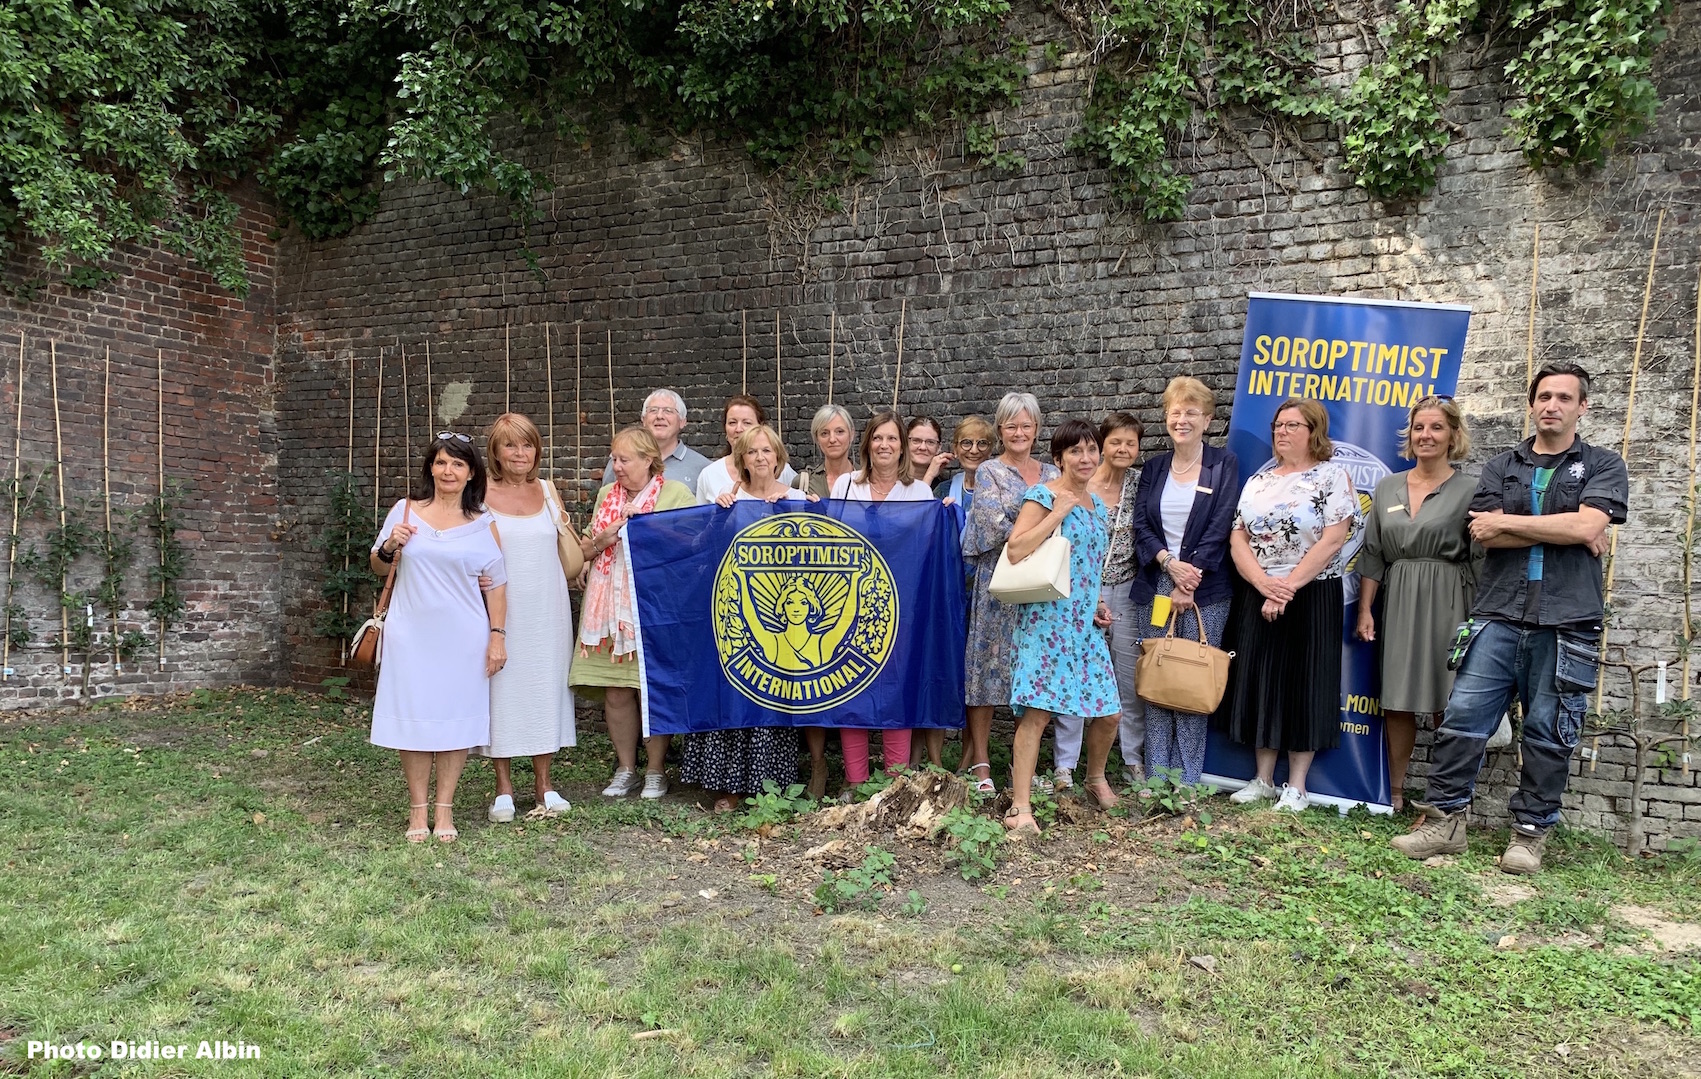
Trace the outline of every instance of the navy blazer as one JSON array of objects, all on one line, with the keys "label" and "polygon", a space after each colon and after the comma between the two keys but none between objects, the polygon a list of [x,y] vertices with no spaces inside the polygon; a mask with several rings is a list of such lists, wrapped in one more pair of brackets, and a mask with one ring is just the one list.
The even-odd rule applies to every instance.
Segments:
[{"label": "navy blazer", "polygon": [[[1242,484],[1238,459],[1230,450],[1205,444],[1196,496],[1184,530],[1181,549],[1170,554],[1202,570],[1203,578],[1194,598],[1197,605],[1205,606],[1227,599],[1232,595],[1233,574],[1228,540],[1237,508]],[[1131,596],[1137,603],[1150,603],[1154,599],[1161,572],[1155,558],[1167,546],[1161,513],[1161,498],[1174,453],[1167,452],[1148,459],[1143,465],[1136,497],[1133,523],[1138,573],[1131,584]]]}]

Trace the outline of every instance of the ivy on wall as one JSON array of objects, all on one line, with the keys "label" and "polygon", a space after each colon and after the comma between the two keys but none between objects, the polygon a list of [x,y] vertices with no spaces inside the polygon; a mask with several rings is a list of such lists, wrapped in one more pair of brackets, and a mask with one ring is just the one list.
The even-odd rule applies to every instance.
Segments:
[{"label": "ivy on wall", "polygon": [[[639,147],[662,145],[650,132],[707,132],[738,144],[798,197],[833,207],[842,185],[868,173],[897,133],[961,123],[969,155],[991,169],[1024,168],[984,114],[1014,102],[1026,74],[1027,44],[1008,32],[1009,0],[384,0],[0,0],[0,252],[26,237],[67,282],[96,286],[119,245],[157,242],[187,255],[233,292],[247,289],[231,182],[252,176],[270,193],[286,222],[314,239],[344,233],[375,213],[383,181],[405,175],[508,196],[525,218],[544,179],[498,148],[496,131],[511,123],[583,137],[568,118],[599,110],[623,121]],[[1315,58],[1315,30],[1336,9],[1322,0],[1052,0],[1088,41],[1095,66],[1077,148],[1107,165],[1114,195],[1156,221],[1182,215],[1191,187],[1175,152],[1195,123],[1232,131],[1239,112],[1260,116],[1291,134],[1318,120],[1338,136],[1344,165],[1369,192],[1395,199],[1431,191],[1449,139],[1440,63],[1465,33],[1487,32],[1517,49],[1505,72],[1516,101],[1506,113],[1511,134],[1534,167],[1592,164],[1650,121],[1657,105],[1650,65],[1671,0],[1400,0],[1377,29],[1378,51],[1344,92],[1322,86]]]}]

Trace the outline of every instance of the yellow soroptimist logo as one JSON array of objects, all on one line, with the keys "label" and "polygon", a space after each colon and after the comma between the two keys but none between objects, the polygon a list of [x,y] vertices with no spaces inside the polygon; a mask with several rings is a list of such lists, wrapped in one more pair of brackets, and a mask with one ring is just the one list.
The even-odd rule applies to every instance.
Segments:
[{"label": "yellow soroptimist logo", "polygon": [[713,625],[719,658],[726,677],[742,694],[763,707],[791,714],[815,713],[846,702],[871,685],[891,653],[899,618],[899,603],[888,565],[864,536],[839,521],[811,512],[772,515],[737,533],[722,561],[715,581]]}]

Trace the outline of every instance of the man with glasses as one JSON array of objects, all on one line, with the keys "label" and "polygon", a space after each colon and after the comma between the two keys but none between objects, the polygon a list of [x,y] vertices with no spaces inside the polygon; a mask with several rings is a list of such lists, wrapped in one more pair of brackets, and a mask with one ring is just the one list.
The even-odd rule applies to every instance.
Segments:
[{"label": "man with glasses", "polygon": [[[665,479],[681,483],[695,492],[698,476],[710,462],[706,457],[680,442],[680,435],[687,421],[687,408],[681,396],[675,390],[663,388],[653,392],[645,399],[641,423],[654,437],[663,456]],[[602,483],[607,486],[615,481],[611,459],[604,471]]]},{"label": "man with glasses", "polygon": [[1459,671],[1433,745],[1423,822],[1415,832],[1393,839],[1392,846],[1416,860],[1466,850],[1466,818],[1488,741],[1516,692],[1523,706],[1521,780],[1509,803],[1514,826],[1499,867],[1507,873],[1530,874],[1540,870],[1547,832],[1557,823],[1572,756],[1598,675],[1604,603],[1602,555],[1606,526],[1627,519],[1628,477],[1625,462],[1613,451],[1588,445],[1576,432],[1588,404],[1589,375],[1575,363],[1546,364],[1534,377],[1528,393],[1536,434],[1491,460],[1484,469],[1471,504],[1471,537],[1487,550],[1470,621],[1461,628],[1448,663]]}]

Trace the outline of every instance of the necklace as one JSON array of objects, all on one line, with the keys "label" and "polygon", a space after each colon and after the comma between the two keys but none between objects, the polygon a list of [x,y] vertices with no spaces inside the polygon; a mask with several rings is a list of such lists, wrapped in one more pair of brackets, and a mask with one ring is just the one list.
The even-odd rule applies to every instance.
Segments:
[{"label": "necklace", "polygon": [[1183,464],[1178,453],[1172,456],[1171,471],[1173,475],[1182,476],[1192,472],[1201,466],[1203,456],[1202,452],[1189,463]]}]

